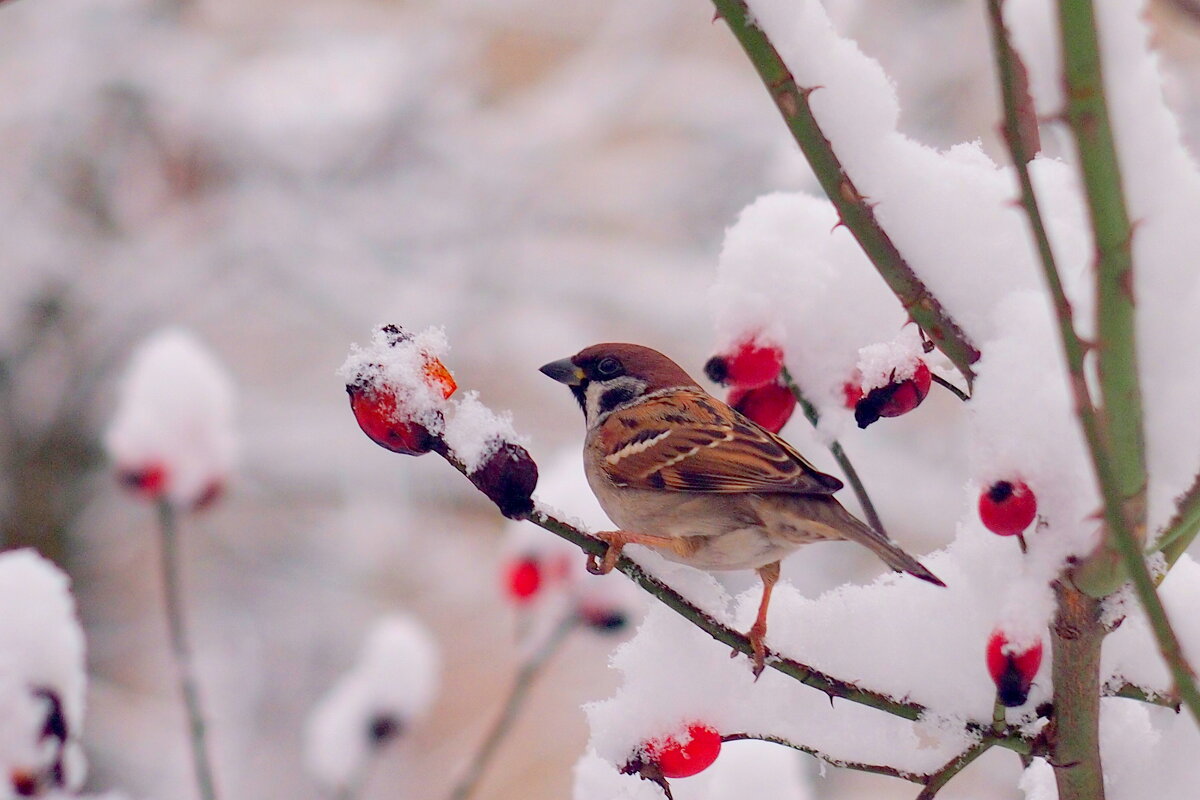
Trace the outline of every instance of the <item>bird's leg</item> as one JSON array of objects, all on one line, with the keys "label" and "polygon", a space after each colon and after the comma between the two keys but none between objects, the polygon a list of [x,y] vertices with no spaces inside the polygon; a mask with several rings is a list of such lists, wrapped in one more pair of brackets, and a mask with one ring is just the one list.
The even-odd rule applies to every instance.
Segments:
[{"label": "bird's leg", "polygon": [[598,564],[595,556],[588,555],[587,570],[593,574],[602,575],[612,571],[626,544],[638,544],[654,548],[670,550],[682,557],[690,555],[695,548],[683,537],[675,537],[640,533],[622,530],[597,532],[594,536],[609,545],[602,559]]},{"label": "bird's leg", "polygon": [[780,575],[781,562],[777,561],[758,568],[757,572],[763,584],[763,593],[756,619],[747,635],[753,650],[753,673],[756,680],[761,674],[765,668],[766,648],[764,642],[765,635],[767,628],[767,616],[769,603],[773,589]]}]

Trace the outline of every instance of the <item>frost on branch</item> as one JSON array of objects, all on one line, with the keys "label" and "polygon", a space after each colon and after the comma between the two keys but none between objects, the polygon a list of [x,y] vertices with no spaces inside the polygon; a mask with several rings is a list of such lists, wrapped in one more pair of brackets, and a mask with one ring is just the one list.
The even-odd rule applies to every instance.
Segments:
[{"label": "frost on branch", "polygon": [[0,799],[48,793],[61,789],[77,790],[84,778],[85,764],[80,742],[85,688],[84,641],[66,576],[49,562],[29,549],[0,554],[0,607],[8,610],[0,620]]},{"label": "frost on branch", "polygon": [[170,327],[151,336],[136,349],[120,386],[117,410],[105,436],[105,446],[122,482],[131,490],[146,497],[166,499],[179,509],[199,508],[216,498],[227,481],[235,461],[236,442],[233,425],[234,388],[226,370],[190,332]]},{"label": "frost on branch", "polygon": [[305,764],[322,785],[332,790],[344,789],[360,779],[372,753],[422,717],[431,705],[438,687],[440,666],[436,644],[425,628],[413,616],[394,615],[378,621],[370,632],[357,662],[334,686],[313,710],[305,729]]}]

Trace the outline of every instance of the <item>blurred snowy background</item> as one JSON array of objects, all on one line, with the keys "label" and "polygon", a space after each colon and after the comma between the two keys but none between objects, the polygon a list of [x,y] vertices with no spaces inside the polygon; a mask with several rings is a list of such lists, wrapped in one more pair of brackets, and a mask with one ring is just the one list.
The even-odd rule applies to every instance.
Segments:
[{"label": "blurred snowy background", "polygon": [[[35,546],[71,573],[88,641],[87,786],[148,798],[190,798],[194,792],[160,604],[153,511],[120,493],[98,443],[115,404],[115,382],[134,344],[168,323],[193,329],[236,378],[241,463],[221,504],[185,523],[186,589],[220,781],[228,798],[321,796],[302,766],[301,729],[319,698],[352,663],[373,620],[398,609],[417,613],[432,629],[445,665],[431,717],[390,748],[365,785],[364,798],[442,797],[493,717],[519,656],[514,615],[501,590],[505,522],[439,459],[404,460],[373,445],[357,430],[335,371],[349,347],[379,322],[446,326],[458,383],[512,414],[547,475],[581,442],[579,411],[536,367],[599,340],[637,341],[666,351],[696,375],[714,343],[708,294],[724,229],[747,203],[766,191],[813,186],[762,87],[709,5],[698,0],[621,0],[563,3],[552,0],[303,0],[289,4],[224,0],[15,0],[0,5],[0,368],[0,509],[5,547]],[[898,83],[904,132],[938,148],[980,138],[996,158],[997,109],[981,1],[830,0],[832,16]],[[580,704],[609,696],[615,681],[606,664],[615,639],[577,635],[554,662],[481,787],[480,798],[565,797],[587,735]],[[930,506],[929,497],[960,492],[964,454],[954,451],[955,400],[937,392],[923,410],[873,436],[871,450],[845,439],[896,538],[918,553],[948,541],[960,509]],[[1154,6],[1154,20],[1189,144],[1200,142],[1200,30],[1181,2]],[[788,577],[806,594],[878,570],[868,554],[815,547],[787,563]],[[909,784],[833,770],[813,784],[816,798],[910,796]],[[946,789],[943,797],[1012,798],[1011,780],[993,786],[983,766]],[[799,418],[784,432],[827,467]],[[576,496],[547,499],[570,511]]]}]

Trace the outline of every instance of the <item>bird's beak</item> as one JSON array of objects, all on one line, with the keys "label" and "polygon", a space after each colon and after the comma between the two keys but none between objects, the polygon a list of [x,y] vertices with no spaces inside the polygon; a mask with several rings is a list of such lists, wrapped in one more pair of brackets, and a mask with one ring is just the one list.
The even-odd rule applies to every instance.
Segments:
[{"label": "bird's beak", "polygon": [[541,372],[554,380],[572,387],[581,385],[585,377],[585,373],[568,358],[558,360],[548,363],[539,368]]}]

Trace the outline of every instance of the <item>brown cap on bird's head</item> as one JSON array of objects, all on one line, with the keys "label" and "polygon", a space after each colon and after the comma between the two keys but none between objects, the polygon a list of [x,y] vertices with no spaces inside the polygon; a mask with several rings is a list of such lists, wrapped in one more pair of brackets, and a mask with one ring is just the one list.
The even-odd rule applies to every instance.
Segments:
[{"label": "brown cap on bird's head", "polygon": [[646,384],[644,392],[652,392],[662,389],[680,387],[699,387],[698,383],[671,359],[651,348],[627,343],[601,343],[585,348],[574,356],[544,365],[540,371],[557,381],[572,386],[578,386],[590,380],[608,380],[625,374],[635,378]]}]

